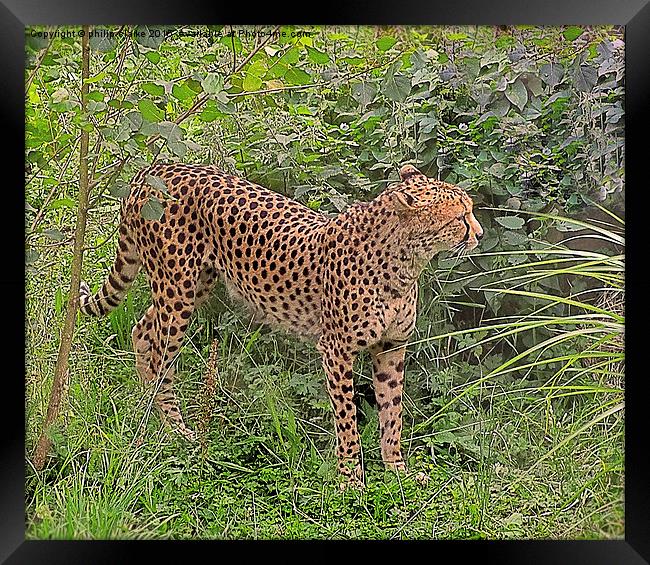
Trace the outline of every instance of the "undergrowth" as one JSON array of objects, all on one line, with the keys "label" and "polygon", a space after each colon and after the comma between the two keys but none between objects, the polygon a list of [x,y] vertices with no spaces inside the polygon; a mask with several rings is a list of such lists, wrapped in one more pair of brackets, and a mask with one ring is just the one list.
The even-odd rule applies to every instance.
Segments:
[{"label": "undergrowth", "polygon": [[[449,330],[458,296],[445,291],[464,275],[457,264],[452,275],[439,267],[425,272],[423,283],[439,290],[434,301],[424,292],[417,329],[407,355],[403,449],[412,471],[426,471],[431,480],[424,487],[410,477],[384,471],[380,456],[376,405],[373,400],[368,360],[362,356],[355,369],[366,489],[340,492],[335,466],[332,416],[315,347],[266,328],[252,326],[244,311],[229,302],[223,290],[193,320],[179,361],[179,392],[187,419],[204,434],[194,446],[162,428],[134,372],[129,331],[146,307],[149,295],[141,278],[127,300],[105,320],[80,318],[71,365],[72,383],[64,416],[53,434],[55,455],[42,473],[29,468],[26,486],[27,537],[31,539],[193,538],[246,539],[285,538],[342,538],[399,539],[622,538],[624,453],[621,302],[611,298],[622,272],[611,267],[621,260],[603,255],[595,270],[595,259],[557,247],[541,266],[533,261],[494,279],[503,293],[517,293],[516,282],[549,275],[569,254],[576,277],[609,277],[609,303],[587,308],[578,299],[539,293],[534,311],[501,319],[478,318],[478,326]],[[42,333],[42,327],[58,327],[63,313],[51,307],[52,284],[31,285],[28,295],[27,452],[42,420],[57,344]],[[213,359],[209,421],[203,409],[211,345],[217,354]],[[552,311],[568,300],[573,302],[571,315],[553,316]],[[472,285],[480,289],[480,275],[471,275]],[[65,260],[52,269],[66,272]],[[535,335],[527,348],[524,336]]]}]

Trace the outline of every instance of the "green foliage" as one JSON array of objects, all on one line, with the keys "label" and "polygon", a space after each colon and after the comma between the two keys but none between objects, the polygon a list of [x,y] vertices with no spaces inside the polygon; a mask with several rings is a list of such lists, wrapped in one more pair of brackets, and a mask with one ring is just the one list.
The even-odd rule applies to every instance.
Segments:
[{"label": "green foliage", "polygon": [[[331,215],[357,200],[368,200],[396,180],[399,166],[409,161],[431,177],[458,184],[470,192],[486,236],[472,258],[441,255],[422,276],[418,324],[408,358],[404,442],[411,467],[431,474],[427,487],[383,471],[378,450],[377,416],[366,363],[356,373],[367,491],[341,494],[336,484],[331,414],[317,355],[313,347],[265,330],[253,329],[219,290],[211,307],[191,323],[187,347],[179,358],[180,385],[191,423],[210,340],[219,339],[219,402],[206,451],[181,445],[160,429],[134,379],[129,329],[149,304],[144,278],[137,281],[127,299],[104,323],[80,318],[66,431],[55,436],[60,463],[42,473],[29,472],[27,491],[28,537],[417,538],[618,537],[622,536],[623,436],[622,258],[624,241],[616,214],[623,212],[624,160],[624,47],[620,28],[567,26],[563,28],[416,27],[254,28],[205,27],[111,26],[92,37],[87,113],[80,112],[80,38],[63,35],[48,39],[26,34],[26,233],[28,374],[27,443],[33,443],[56,350],[55,332],[63,316],[77,193],[79,132],[90,131],[91,212],[85,258],[87,278],[97,288],[113,261],[119,202],[129,194],[133,173],[156,159],[213,163]],[[143,216],[157,220],[169,195],[159,178],[146,179],[160,193],[143,206]]]}]

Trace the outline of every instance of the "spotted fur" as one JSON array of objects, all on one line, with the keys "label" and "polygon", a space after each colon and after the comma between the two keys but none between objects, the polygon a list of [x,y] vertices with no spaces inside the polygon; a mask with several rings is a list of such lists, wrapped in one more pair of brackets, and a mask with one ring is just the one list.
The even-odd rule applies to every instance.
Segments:
[{"label": "spotted fur", "polygon": [[[409,164],[400,169],[401,182],[390,187],[369,203],[357,203],[335,217],[316,212],[293,200],[211,166],[176,164],[155,164],[134,176],[130,195],[123,202],[118,248],[113,268],[99,291],[93,296],[84,282],[80,290],[80,309],[85,314],[102,315],[117,307],[142,266],[150,281],[153,303],[132,331],[137,373],[144,382],[156,386],[155,403],[164,421],[191,440],[194,434],[184,423],[173,388],[174,374],[173,361],[180,349],[192,312],[206,299],[218,278],[224,280],[232,294],[244,301],[260,319],[313,341],[321,354],[335,419],[339,470],[353,482],[362,481],[355,405],[353,399],[353,364],[359,351],[369,349],[373,362],[373,380],[379,411],[382,459],[388,467],[405,469],[400,447],[405,345],[416,322],[417,278],[429,259],[442,250],[475,248],[483,232],[472,211],[472,201],[461,188],[428,178]],[[143,219],[142,208],[152,196],[165,201],[164,214],[159,221]],[[164,181],[171,200],[153,187],[149,176]]]}]

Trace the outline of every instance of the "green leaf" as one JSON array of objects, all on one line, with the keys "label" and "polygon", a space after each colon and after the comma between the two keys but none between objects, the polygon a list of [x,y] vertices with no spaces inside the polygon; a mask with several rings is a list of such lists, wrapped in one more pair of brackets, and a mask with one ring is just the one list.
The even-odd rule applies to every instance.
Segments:
[{"label": "green leaf", "polygon": [[144,180],[152,187],[164,193],[165,194],[169,194],[167,186],[164,180],[159,177],[152,175],[148,174]]},{"label": "green leaf", "polygon": [[170,150],[177,156],[181,158],[185,156],[187,152],[187,145],[182,141],[172,141],[167,143]]},{"label": "green leaf", "polygon": [[57,313],[57,314],[61,314],[63,311],[64,298],[62,293],[61,288],[57,288],[55,295],[55,309]]},{"label": "green leaf", "polygon": [[65,237],[63,233],[56,229],[48,229],[43,231],[43,234],[50,239],[57,241],[62,241]]},{"label": "green leaf", "polygon": [[134,107],[134,104],[128,101],[124,101],[117,99],[110,99],[107,104],[111,107],[119,109],[129,109]]},{"label": "green leaf", "polygon": [[346,63],[353,66],[357,66],[360,65],[366,61],[363,57],[342,57],[340,60],[341,62]]},{"label": "green leaf", "polygon": [[154,102],[148,99],[142,99],[138,101],[138,107],[141,113],[143,118],[148,121],[156,123],[164,119],[164,111],[154,104]]},{"label": "green leaf", "polygon": [[130,184],[122,179],[116,179],[109,188],[109,191],[111,195],[117,198],[126,198],[130,193]]},{"label": "green leaf", "polygon": [[97,102],[93,100],[89,100],[88,102],[87,109],[88,114],[93,114],[101,112],[105,110],[106,110],[107,106],[104,102]]},{"label": "green leaf", "polygon": [[498,178],[502,178],[503,177],[505,172],[506,166],[504,163],[496,162],[488,169],[488,172],[492,175]]},{"label": "green leaf", "polygon": [[324,65],[330,62],[330,58],[328,54],[317,49],[311,47],[307,47],[307,51],[309,59],[314,63],[318,65]]},{"label": "green leaf", "polygon": [[525,223],[523,219],[519,217],[515,216],[505,216],[503,217],[494,217],[495,221],[504,227],[508,229],[513,230],[521,229]]},{"label": "green leaf", "polygon": [[200,114],[198,115],[199,119],[205,122],[211,122],[225,115],[219,109],[216,102],[212,100],[208,100],[204,106]]},{"label": "green leaf", "polygon": [[496,118],[496,115],[494,111],[490,110],[483,114],[475,121],[475,125],[479,125],[487,120],[491,118]]},{"label": "green leaf", "polygon": [[376,41],[376,45],[379,50],[385,52],[391,48],[397,43],[397,39],[391,36],[383,36]]},{"label": "green leaf", "polygon": [[288,70],[284,77],[288,84],[295,86],[298,86],[312,83],[312,77],[308,73],[303,70],[295,67]]},{"label": "green leaf", "polygon": [[246,70],[247,73],[258,77],[262,77],[267,72],[267,67],[263,60],[259,59],[249,65]]},{"label": "green leaf", "polygon": [[492,64],[497,63],[502,60],[503,56],[502,53],[492,48],[485,52],[481,57],[480,62],[480,66],[483,67],[488,66]]},{"label": "green leaf", "polygon": [[552,87],[560,83],[564,75],[564,69],[562,65],[558,63],[548,63],[540,66],[540,76],[543,81],[547,84]]},{"label": "green leaf", "polygon": [[180,126],[172,122],[164,121],[159,123],[159,131],[161,136],[168,142],[177,142],[181,140],[183,136],[183,131]]},{"label": "green leaf", "polygon": [[25,255],[25,264],[28,265],[32,265],[37,262],[38,258],[39,260],[40,255],[38,251],[34,249],[27,249]]},{"label": "green leaf", "polygon": [[521,112],[523,110],[528,100],[528,94],[525,86],[521,79],[517,79],[514,83],[510,84],[506,89],[505,94],[508,100],[517,106]]},{"label": "green leaf", "polygon": [[300,57],[300,53],[297,48],[293,46],[289,49],[279,58],[278,63],[288,67],[293,65],[298,62]]},{"label": "green leaf", "polygon": [[511,265],[515,265],[520,264],[528,260],[527,256],[523,254],[514,254],[509,256],[508,255],[507,260]]},{"label": "green leaf", "polygon": [[359,103],[362,108],[364,108],[373,101],[377,94],[378,90],[377,86],[373,83],[364,81],[352,84],[352,97]]},{"label": "green leaf", "polygon": [[147,220],[160,221],[164,213],[164,206],[162,202],[154,197],[150,197],[148,201],[142,206],[141,213],[142,217]]},{"label": "green leaf", "polygon": [[380,86],[381,92],[389,99],[397,102],[401,102],[405,100],[410,92],[411,88],[411,81],[409,77],[402,74],[395,74],[395,66],[393,65],[388,69]]},{"label": "green leaf", "polygon": [[250,73],[245,75],[242,85],[243,89],[248,92],[259,90],[263,83],[262,79],[255,75]]},{"label": "green leaf", "polygon": [[158,49],[164,40],[166,29],[160,26],[137,26],[134,31],[136,42],[145,47],[152,49]]},{"label": "green leaf", "polygon": [[47,207],[50,209],[56,209],[64,207],[67,208],[76,208],[76,204],[74,200],[69,197],[65,197],[60,199],[55,200]]},{"label": "green leaf", "polygon": [[141,83],[141,88],[148,94],[158,97],[162,97],[165,93],[165,88],[161,85],[155,84],[151,82],[147,82],[142,84]]},{"label": "green leaf", "polygon": [[463,71],[469,81],[474,81],[478,76],[480,72],[481,64],[479,59],[475,57],[467,57],[460,60],[459,64]]},{"label": "green leaf", "polygon": [[196,76],[191,77],[185,80],[184,84],[196,94],[200,94],[203,90],[201,82]]},{"label": "green leaf", "polygon": [[573,41],[585,32],[584,28],[577,26],[571,26],[566,29],[563,33],[564,38],[569,41]]},{"label": "green leaf", "polygon": [[54,112],[61,113],[65,113],[73,110],[80,107],[74,101],[67,100],[61,103],[52,103],[51,108]]},{"label": "green leaf", "polygon": [[128,112],[125,117],[129,126],[131,131],[139,131],[143,124],[143,118],[141,113],[136,111]]},{"label": "green leaf", "polygon": [[189,100],[195,97],[197,93],[193,90],[185,83],[181,84],[174,84],[172,88],[172,96],[181,101]]},{"label": "green leaf", "polygon": [[86,79],[84,79],[85,84],[90,84],[102,81],[104,79],[108,76],[106,72],[102,72],[95,75]]},{"label": "green leaf", "polygon": [[526,87],[533,96],[538,97],[542,95],[544,91],[542,80],[537,76],[531,73],[524,73],[521,78],[524,83]]},{"label": "green leaf", "polygon": [[47,165],[47,162],[44,157],[42,151],[29,151],[27,158],[29,162],[38,164],[41,168]]},{"label": "green leaf", "polygon": [[51,95],[52,102],[57,103],[57,104],[63,102],[63,101],[68,99],[69,95],[69,93],[67,89],[63,88],[59,88]]},{"label": "green leaf", "polygon": [[535,120],[541,116],[542,111],[540,98],[532,96],[529,100],[528,104],[522,114],[527,120]]},{"label": "green leaf", "polygon": [[41,50],[47,47],[49,41],[47,37],[41,36],[36,36],[29,34],[28,36],[26,33],[26,46],[34,50]]},{"label": "green leaf", "polygon": [[223,78],[220,74],[209,72],[201,81],[201,85],[204,91],[208,94],[215,94],[219,92],[223,89]]},{"label": "green leaf", "polygon": [[143,120],[142,126],[139,131],[142,135],[147,136],[157,135],[159,132],[159,128],[157,123],[154,123]]},{"label": "green leaf", "polygon": [[220,43],[232,50],[237,54],[241,53],[242,49],[242,44],[240,39],[235,35],[225,35],[220,38]]},{"label": "green leaf", "polygon": [[95,28],[91,30],[91,34],[89,38],[89,45],[91,50],[102,52],[109,52],[115,50],[115,41],[113,37],[111,37],[111,30],[104,28]]},{"label": "green leaf", "polygon": [[598,77],[597,69],[588,65],[576,65],[574,72],[574,82],[577,89],[583,92],[590,92],[593,88],[597,81]]},{"label": "green leaf", "polygon": [[270,81],[270,80],[282,78],[285,75],[289,68],[290,67],[281,63],[277,62],[277,63],[271,65],[266,74],[265,79]]},{"label": "green leaf", "polygon": [[490,110],[494,112],[497,117],[505,117],[510,109],[511,105],[508,99],[504,95],[499,95],[489,106]]},{"label": "green leaf", "polygon": [[155,51],[152,51],[145,53],[145,57],[152,63],[157,65],[160,61],[161,57],[159,53]]},{"label": "green leaf", "polygon": [[501,239],[505,244],[512,246],[520,246],[528,244],[530,241],[528,237],[524,234],[514,231],[507,231],[502,234]]}]

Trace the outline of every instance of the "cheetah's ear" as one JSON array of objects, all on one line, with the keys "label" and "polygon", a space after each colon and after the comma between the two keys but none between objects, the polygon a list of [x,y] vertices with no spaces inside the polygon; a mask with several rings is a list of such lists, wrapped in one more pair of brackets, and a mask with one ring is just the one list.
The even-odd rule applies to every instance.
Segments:
[{"label": "cheetah's ear", "polygon": [[396,190],[390,193],[391,202],[394,208],[400,215],[408,212],[416,210],[416,200],[414,196],[407,192],[403,190]]},{"label": "cheetah's ear", "polygon": [[408,164],[401,167],[399,172],[401,180],[404,181],[411,177],[415,175],[423,175],[415,166]]}]

